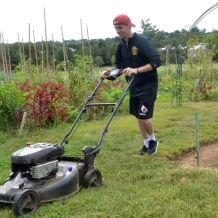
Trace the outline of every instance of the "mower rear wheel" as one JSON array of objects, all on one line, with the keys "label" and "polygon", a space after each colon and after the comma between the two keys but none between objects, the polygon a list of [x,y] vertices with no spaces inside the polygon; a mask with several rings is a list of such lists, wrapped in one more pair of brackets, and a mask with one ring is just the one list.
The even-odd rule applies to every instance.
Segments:
[{"label": "mower rear wheel", "polygon": [[102,184],[102,177],[101,172],[97,169],[91,169],[93,170],[89,170],[86,174],[84,178],[84,185],[87,189],[89,187],[92,188],[99,188]]},{"label": "mower rear wheel", "polygon": [[14,213],[14,215],[19,216],[23,216],[28,214],[39,208],[40,202],[38,194],[33,190],[31,189],[27,189],[22,191],[16,195],[14,200],[13,202],[12,209]]}]

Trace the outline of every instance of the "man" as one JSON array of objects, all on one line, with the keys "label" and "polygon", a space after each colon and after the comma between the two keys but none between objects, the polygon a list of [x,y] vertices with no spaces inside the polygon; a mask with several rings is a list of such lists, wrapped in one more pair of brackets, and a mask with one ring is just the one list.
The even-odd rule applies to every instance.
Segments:
[{"label": "man", "polygon": [[[158,142],[155,137],[153,125],[151,119],[153,116],[154,104],[156,99],[158,84],[158,78],[157,69],[161,64],[160,56],[152,43],[147,37],[141,36],[136,33],[132,32],[132,27],[135,27],[128,16],[124,14],[119,14],[121,15],[116,16],[113,22],[114,27],[121,40],[117,48],[115,61],[115,65],[117,69],[122,69],[124,75],[125,73],[127,83],[132,74],[136,74],[134,80],[130,88],[130,114],[134,115],[137,119],[139,127],[143,140],[144,144],[141,150],[136,154],[141,155],[145,153],[149,156],[153,155],[157,152]],[[101,75],[101,78],[105,78],[109,77],[109,72],[104,71]]]}]

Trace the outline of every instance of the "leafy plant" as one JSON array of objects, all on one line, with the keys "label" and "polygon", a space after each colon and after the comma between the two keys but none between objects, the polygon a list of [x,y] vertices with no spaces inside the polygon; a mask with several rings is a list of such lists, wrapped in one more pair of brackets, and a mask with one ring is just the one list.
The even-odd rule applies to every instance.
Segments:
[{"label": "leafy plant", "polygon": [[38,83],[38,86],[32,86],[28,85],[29,81],[27,81],[22,84],[20,84],[20,90],[22,91],[23,95],[26,99],[26,104],[25,102],[24,109],[29,113],[29,117],[36,123],[32,123],[33,127],[35,125],[40,128],[41,128],[53,125],[57,118],[61,120],[62,122],[66,120],[68,113],[67,111],[68,107],[64,103],[67,97],[66,90],[61,83],[58,84],[54,82],[46,82]]},{"label": "leafy plant", "polygon": [[92,79],[91,70],[91,59],[88,57],[82,58],[82,56],[76,55],[75,56],[76,64],[76,68],[71,68],[68,73],[68,92],[70,105],[75,109],[87,98],[87,96],[92,88],[94,84]]},{"label": "leafy plant", "polygon": [[14,82],[10,83],[1,82],[0,87],[0,130],[7,131],[7,130],[16,128],[20,123],[22,119],[22,108],[25,100],[22,95],[22,94],[17,86]]},{"label": "leafy plant", "polygon": [[193,86],[188,89],[190,92],[189,94],[190,100],[196,100],[194,101],[205,100],[209,100],[213,99],[215,93],[214,90],[216,90],[218,85],[217,82],[217,76],[218,78],[217,70],[215,70],[213,63],[213,57],[216,55],[215,46],[210,46],[210,47],[205,43],[201,44],[195,36],[193,36],[189,41],[188,43],[187,58],[185,62],[188,66],[188,70],[185,72],[184,76],[189,83]]},{"label": "leafy plant", "polygon": [[4,75],[4,73],[1,69],[0,72],[0,81],[4,81],[5,80]]}]

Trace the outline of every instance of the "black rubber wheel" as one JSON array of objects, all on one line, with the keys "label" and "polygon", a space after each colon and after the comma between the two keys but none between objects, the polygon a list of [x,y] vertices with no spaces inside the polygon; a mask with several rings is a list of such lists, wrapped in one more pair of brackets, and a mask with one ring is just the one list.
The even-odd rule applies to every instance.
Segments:
[{"label": "black rubber wheel", "polygon": [[102,177],[101,172],[97,169],[91,169],[93,170],[89,170],[86,174],[84,178],[84,185],[87,189],[89,187],[92,188],[100,188],[98,187],[102,186]]},{"label": "black rubber wheel", "polygon": [[28,214],[39,208],[40,202],[38,194],[33,190],[31,189],[27,189],[22,191],[16,195],[14,200],[13,202],[12,209],[14,213],[14,215],[19,216],[23,216]]}]

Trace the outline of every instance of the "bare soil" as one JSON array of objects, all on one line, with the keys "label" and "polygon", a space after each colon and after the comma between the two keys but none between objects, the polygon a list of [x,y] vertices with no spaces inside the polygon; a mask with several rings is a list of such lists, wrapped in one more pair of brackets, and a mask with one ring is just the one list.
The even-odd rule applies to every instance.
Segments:
[{"label": "bare soil", "polygon": [[216,141],[216,142],[210,145],[204,146],[200,146],[199,157],[199,166],[198,163],[197,153],[196,148],[194,151],[194,149],[188,152],[183,155],[182,156],[181,160],[180,160],[183,164],[191,166],[198,166],[202,167],[211,168],[215,170],[218,170],[218,141]]}]

